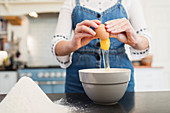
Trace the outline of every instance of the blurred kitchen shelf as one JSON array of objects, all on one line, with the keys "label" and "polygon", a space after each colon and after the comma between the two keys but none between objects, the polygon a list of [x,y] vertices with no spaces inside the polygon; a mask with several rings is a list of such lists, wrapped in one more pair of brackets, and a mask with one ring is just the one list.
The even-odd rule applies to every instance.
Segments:
[{"label": "blurred kitchen shelf", "polygon": [[6,35],[8,33],[6,31],[2,31],[1,30],[0,35]]},{"label": "blurred kitchen shelf", "polygon": [[4,18],[12,25],[22,25],[22,19],[18,16],[5,16]]},{"label": "blurred kitchen shelf", "polygon": [[4,50],[4,45],[6,42],[8,34],[7,29],[7,20],[3,19],[5,18],[0,16],[0,50]]},{"label": "blurred kitchen shelf", "polygon": [[7,36],[7,32],[5,31],[2,31],[0,32],[0,39],[2,39],[5,37],[1,37],[2,36]]}]

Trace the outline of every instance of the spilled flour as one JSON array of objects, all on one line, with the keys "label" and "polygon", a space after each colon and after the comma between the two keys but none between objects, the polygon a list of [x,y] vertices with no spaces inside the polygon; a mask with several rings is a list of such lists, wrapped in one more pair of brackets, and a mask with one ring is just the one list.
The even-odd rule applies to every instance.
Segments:
[{"label": "spilled flour", "polygon": [[78,107],[74,106],[66,101],[65,99],[61,98],[60,100],[54,101],[55,104],[64,105],[66,104],[67,107],[69,107],[69,113],[84,113],[88,111],[86,110],[82,107]]},{"label": "spilled flour", "polygon": [[0,104],[0,113],[69,113],[69,107],[53,103],[47,96],[39,87],[33,80],[27,77],[22,77],[18,82],[11,90],[8,94],[3,100]]}]

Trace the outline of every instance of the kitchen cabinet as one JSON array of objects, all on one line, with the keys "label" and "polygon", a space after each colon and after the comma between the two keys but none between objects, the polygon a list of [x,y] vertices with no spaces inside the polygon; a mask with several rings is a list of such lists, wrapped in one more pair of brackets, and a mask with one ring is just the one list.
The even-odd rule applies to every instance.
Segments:
[{"label": "kitchen cabinet", "polygon": [[0,71],[0,94],[7,94],[10,90],[15,84],[17,81],[17,71]]},{"label": "kitchen cabinet", "polygon": [[135,90],[136,92],[151,91],[164,91],[169,90],[165,87],[167,86],[166,81],[167,78],[166,77],[164,74],[164,68],[160,67],[151,68],[147,67],[149,68],[135,68],[134,72],[135,82]]}]

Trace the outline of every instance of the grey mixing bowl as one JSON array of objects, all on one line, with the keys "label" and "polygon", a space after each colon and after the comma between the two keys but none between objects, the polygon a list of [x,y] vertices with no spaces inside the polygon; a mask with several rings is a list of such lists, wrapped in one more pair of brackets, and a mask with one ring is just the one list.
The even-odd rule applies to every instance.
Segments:
[{"label": "grey mixing bowl", "polygon": [[79,74],[80,80],[82,83],[84,89],[88,97],[93,101],[98,104],[108,105],[113,104],[114,104],[120,100],[123,96],[127,88],[128,83],[130,79],[130,75],[131,73],[130,69],[114,68],[112,68],[108,71],[107,71],[104,69],[85,69],[79,70]]}]

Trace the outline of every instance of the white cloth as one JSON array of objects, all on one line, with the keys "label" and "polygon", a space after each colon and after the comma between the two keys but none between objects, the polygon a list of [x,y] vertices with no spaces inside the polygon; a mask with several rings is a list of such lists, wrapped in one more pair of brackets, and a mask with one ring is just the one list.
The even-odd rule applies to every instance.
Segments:
[{"label": "white cloth", "polygon": [[[71,40],[72,26],[72,17],[71,19],[72,12],[74,8],[76,5],[76,0],[66,0],[60,11],[58,22],[54,38],[52,40],[52,47],[51,47],[53,55],[56,56],[58,63],[59,63],[62,68],[68,68],[71,63],[71,57],[72,55],[61,56],[57,56],[55,54],[55,47],[58,42],[62,40]],[[139,0],[122,0],[122,4],[124,7],[128,15],[129,20],[134,29],[138,35],[143,36],[144,36],[148,39],[149,43],[149,48],[148,48],[145,50],[137,50],[131,47],[130,48],[130,52],[133,60],[134,59],[140,59],[148,55],[151,45],[151,41],[150,37],[151,37],[148,31],[145,21],[141,5],[140,6]],[[117,0],[80,0],[80,5],[87,8],[91,9],[100,13],[111,7],[117,3]]]}]

